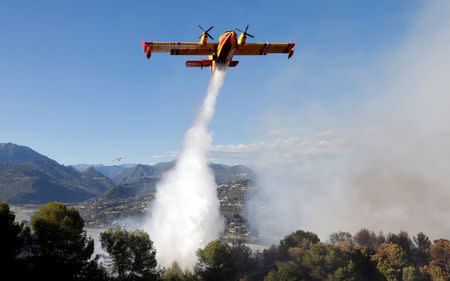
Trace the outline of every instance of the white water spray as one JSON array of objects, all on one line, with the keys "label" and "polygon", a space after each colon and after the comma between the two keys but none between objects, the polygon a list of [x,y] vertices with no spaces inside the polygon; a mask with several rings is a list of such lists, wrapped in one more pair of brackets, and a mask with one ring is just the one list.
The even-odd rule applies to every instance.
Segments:
[{"label": "white water spray", "polygon": [[149,233],[157,251],[157,260],[160,265],[166,267],[171,266],[173,262],[177,262],[181,269],[192,272],[197,262],[196,252],[199,248],[203,248],[208,242],[218,238],[223,228],[223,219],[220,214],[219,209],[220,204],[217,195],[215,180],[213,173],[208,164],[207,153],[211,145],[212,136],[207,130],[207,126],[214,113],[217,96],[225,78],[226,69],[221,70],[217,69],[211,78],[207,93],[197,117],[193,125],[186,133],[184,140],[183,149],[174,168],[166,174],[158,185],[155,199],[152,207],[151,216],[143,228]]}]

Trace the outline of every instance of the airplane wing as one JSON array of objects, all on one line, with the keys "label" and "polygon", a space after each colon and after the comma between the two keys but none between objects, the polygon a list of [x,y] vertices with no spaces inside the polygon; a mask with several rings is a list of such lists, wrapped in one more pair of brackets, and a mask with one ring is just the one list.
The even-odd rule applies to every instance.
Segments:
[{"label": "airplane wing", "polygon": [[294,45],[295,47],[295,41],[292,43],[247,43],[244,45],[238,45],[235,55],[265,55],[269,53],[289,53],[289,57],[292,56]]},{"label": "airplane wing", "polygon": [[142,39],[142,43],[145,53],[146,51],[148,59],[152,53],[169,53],[172,55],[210,55],[214,53],[217,47],[217,43],[207,43],[204,47],[201,43],[193,42],[145,42]]}]

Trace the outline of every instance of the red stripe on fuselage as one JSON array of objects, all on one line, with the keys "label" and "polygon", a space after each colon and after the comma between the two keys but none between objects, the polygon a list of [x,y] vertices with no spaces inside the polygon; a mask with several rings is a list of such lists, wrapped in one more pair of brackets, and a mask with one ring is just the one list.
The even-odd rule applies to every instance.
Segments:
[{"label": "red stripe on fuselage", "polygon": [[228,65],[232,58],[236,50],[237,41],[236,34],[235,32],[229,32],[220,37],[219,44],[217,51],[217,55],[216,62],[222,64]]}]

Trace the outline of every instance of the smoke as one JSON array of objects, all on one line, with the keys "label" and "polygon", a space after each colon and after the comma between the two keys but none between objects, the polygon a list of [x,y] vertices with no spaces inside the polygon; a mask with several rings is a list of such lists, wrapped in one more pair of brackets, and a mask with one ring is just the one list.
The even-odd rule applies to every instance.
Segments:
[{"label": "smoke", "polygon": [[[340,230],[354,232],[364,227],[377,231],[394,232],[404,230],[414,235],[422,231],[434,238],[450,238],[450,145],[450,3],[446,1],[429,1],[416,17],[408,38],[382,64],[385,73],[370,78],[362,91],[376,92],[371,99],[359,104],[351,114],[352,120],[340,120],[342,127],[328,126],[326,132],[305,136],[298,136],[292,141],[278,141],[258,153],[255,164],[259,172],[258,191],[251,197],[248,209],[249,220],[259,232],[260,238],[268,242],[276,242],[295,229],[305,229],[317,233],[325,241],[330,233]],[[302,115],[277,113],[276,118],[290,124],[297,123],[304,127],[306,118]],[[336,124],[336,120],[327,120],[320,111],[314,116],[323,124]]]},{"label": "smoke", "polygon": [[219,205],[214,175],[208,165],[207,153],[211,146],[212,136],[206,129],[214,113],[217,95],[223,84],[227,69],[217,69],[211,79],[203,104],[193,125],[185,134],[183,149],[174,168],[166,174],[158,185],[155,199],[152,204],[151,214],[143,229],[149,233],[157,251],[157,259],[159,264],[166,267],[171,266],[175,261],[181,269],[192,271],[197,262],[196,252],[199,248],[203,248],[208,242],[218,238],[223,229],[223,219],[219,212]]}]

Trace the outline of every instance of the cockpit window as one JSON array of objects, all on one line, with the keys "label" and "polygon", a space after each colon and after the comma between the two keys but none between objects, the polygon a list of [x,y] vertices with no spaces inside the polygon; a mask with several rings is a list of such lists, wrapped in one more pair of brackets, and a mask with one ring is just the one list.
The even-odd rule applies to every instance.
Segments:
[{"label": "cockpit window", "polygon": [[232,32],[232,30],[227,30],[223,32],[221,36],[229,32]]}]

